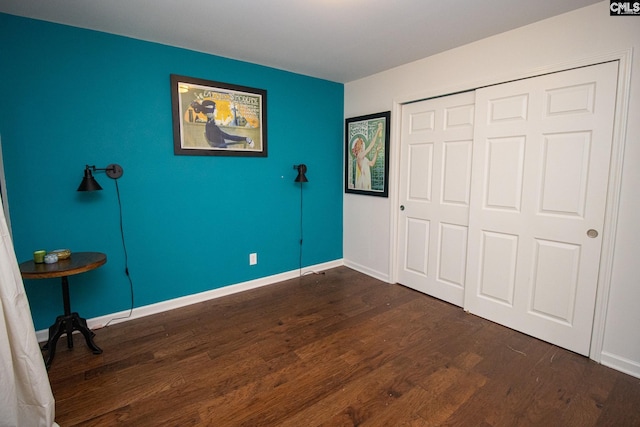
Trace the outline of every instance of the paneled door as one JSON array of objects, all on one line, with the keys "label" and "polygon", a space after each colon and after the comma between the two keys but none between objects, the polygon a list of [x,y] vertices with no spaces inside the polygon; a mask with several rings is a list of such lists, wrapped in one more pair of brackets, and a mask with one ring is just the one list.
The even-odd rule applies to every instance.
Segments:
[{"label": "paneled door", "polygon": [[611,62],[489,87],[477,90],[473,152],[473,171],[469,216],[469,245],[464,308],[472,313],[584,355],[589,353],[598,276],[608,182],[617,80],[617,63]]},{"label": "paneled door", "polygon": [[471,164],[474,111],[474,92],[468,92],[404,105],[402,109],[400,193],[398,235],[398,279],[399,283],[459,306],[463,304],[464,296],[471,175]]}]

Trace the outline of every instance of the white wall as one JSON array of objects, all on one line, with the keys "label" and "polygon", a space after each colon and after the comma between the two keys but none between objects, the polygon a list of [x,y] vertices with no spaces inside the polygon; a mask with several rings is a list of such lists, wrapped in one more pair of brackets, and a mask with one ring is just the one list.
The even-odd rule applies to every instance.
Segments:
[{"label": "white wall", "polygon": [[628,105],[628,118],[618,130],[624,143],[624,157],[619,206],[615,246],[608,252],[614,255],[607,286],[600,288],[592,353],[591,358],[640,378],[640,333],[636,331],[640,321],[640,174],[640,42],[640,16],[609,17],[609,1],[600,3],[489,38],[350,83],[345,85],[345,118],[388,110],[392,111],[390,194],[388,199],[348,194],[344,195],[344,264],[386,281],[394,282],[395,234],[393,228],[395,223],[397,198],[397,169],[399,125],[399,105],[404,102],[425,98],[562,69],[579,64],[585,65],[625,54],[631,71]]}]

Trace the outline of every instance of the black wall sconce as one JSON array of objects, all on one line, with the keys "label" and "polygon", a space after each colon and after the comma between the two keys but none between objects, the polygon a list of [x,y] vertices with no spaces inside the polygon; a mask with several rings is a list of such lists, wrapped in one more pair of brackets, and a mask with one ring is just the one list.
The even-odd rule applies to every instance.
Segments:
[{"label": "black wall sconce", "polygon": [[104,168],[97,168],[93,165],[86,165],[84,172],[84,176],[77,190],[78,191],[95,191],[102,190],[102,188],[98,183],[93,176],[93,172],[100,171],[105,171],[106,175],[112,179],[116,179],[120,178],[123,174],[123,169],[120,165],[116,164],[111,164]]},{"label": "black wall sconce", "polygon": [[307,166],[304,164],[300,164],[298,165],[294,165],[292,168],[298,170],[298,174],[294,181],[295,182],[300,182],[300,183],[304,182],[308,182],[308,180],[306,176]]}]

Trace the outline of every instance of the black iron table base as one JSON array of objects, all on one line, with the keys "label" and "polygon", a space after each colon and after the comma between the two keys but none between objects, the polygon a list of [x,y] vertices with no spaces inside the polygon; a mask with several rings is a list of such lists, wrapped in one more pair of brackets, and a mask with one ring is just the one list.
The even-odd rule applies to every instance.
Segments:
[{"label": "black iron table base", "polygon": [[86,320],[82,318],[75,312],[71,313],[69,293],[69,288],[67,276],[62,276],[62,285],[64,309],[64,314],[57,317],[55,322],[49,329],[49,337],[47,343],[41,348],[48,352],[45,362],[46,368],[49,369],[55,355],[56,347],[59,338],[65,333],[67,337],[67,345],[69,349],[73,349],[73,331],[78,330],[84,337],[88,347],[92,350],[93,354],[101,354],[102,350],[93,342],[93,338],[96,334],[88,328]]}]

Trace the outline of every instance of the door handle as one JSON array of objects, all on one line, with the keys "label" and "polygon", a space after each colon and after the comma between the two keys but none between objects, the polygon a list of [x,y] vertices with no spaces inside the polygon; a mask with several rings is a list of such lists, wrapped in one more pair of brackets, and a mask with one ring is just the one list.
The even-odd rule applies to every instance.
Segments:
[{"label": "door handle", "polygon": [[403,211],[405,210],[405,206],[404,205],[400,205],[400,210]]},{"label": "door handle", "polygon": [[587,232],[587,236],[591,238],[596,238],[598,235],[599,234],[597,230],[593,229],[589,229]]}]

